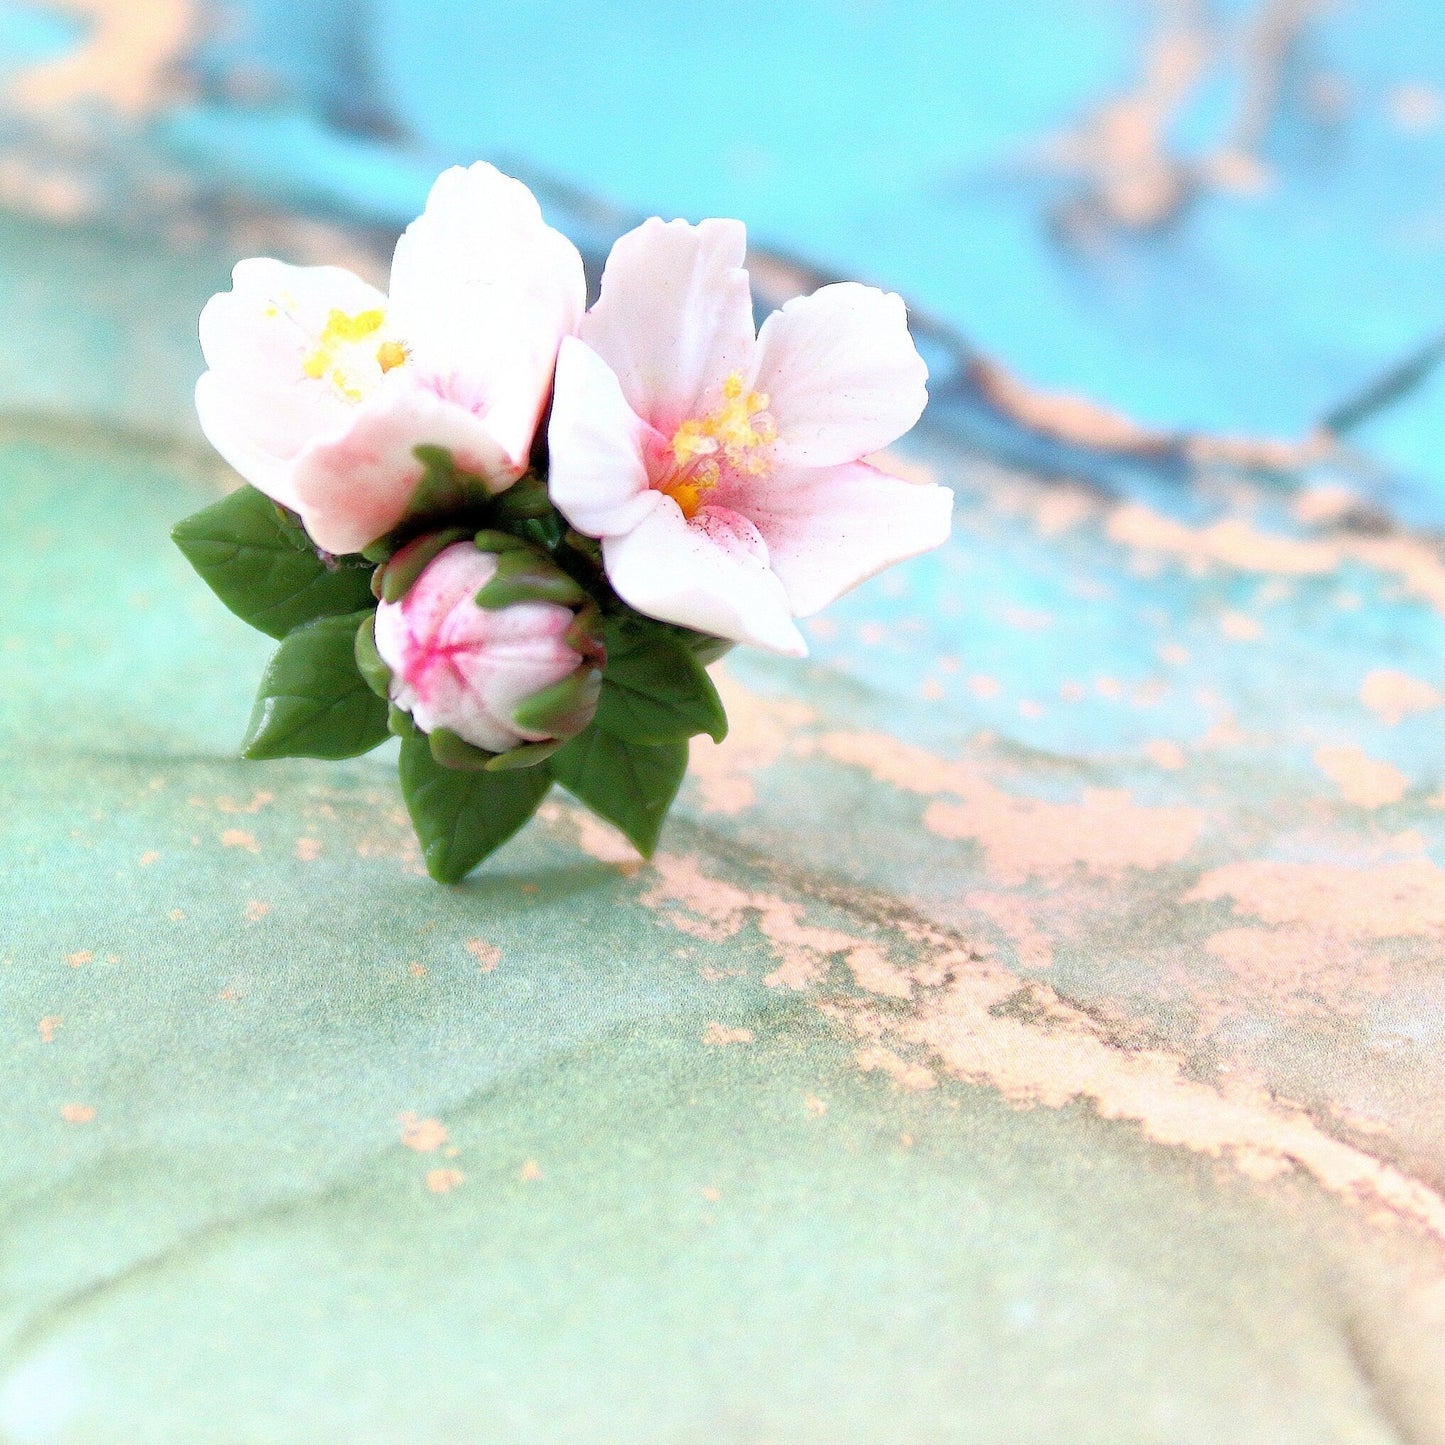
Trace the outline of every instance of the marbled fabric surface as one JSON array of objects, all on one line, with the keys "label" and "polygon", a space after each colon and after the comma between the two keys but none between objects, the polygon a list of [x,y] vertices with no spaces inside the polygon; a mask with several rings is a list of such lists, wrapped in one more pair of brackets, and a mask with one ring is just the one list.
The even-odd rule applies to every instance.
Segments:
[{"label": "marbled fabric surface", "polygon": [[812,625],[805,665],[735,651],[720,670],[733,736],[695,747],[693,774],[651,866],[562,798],[460,888],[424,878],[386,751],[350,764],[238,762],[233,753],[268,646],[216,604],[167,541],[168,526],[230,484],[189,420],[195,314],[237,255],[256,249],[375,267],[387,237],[271,203],[244,213],[193,204],[185,219],[0,218],[0,577],[0,1058],[0,1442],[327,1442],[331,1441],[906,1442],[1294,1443],[1445,1442],[1445,753],[1445,548],[1389,503],[1378,462],[1336,450],[1267,474],[1208,459],[1058,447],[981,405],[942,363],[926,422],[886,464],[936,475],[959,493],[953,543],[863,588]]}]

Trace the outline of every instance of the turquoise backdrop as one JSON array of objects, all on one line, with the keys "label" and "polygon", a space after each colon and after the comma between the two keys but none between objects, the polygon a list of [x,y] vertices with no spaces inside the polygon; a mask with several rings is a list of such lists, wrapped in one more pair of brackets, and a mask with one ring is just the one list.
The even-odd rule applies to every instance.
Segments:
[{"label": "turquoise backdrop", "polygon": [[[184,0],[0,7],[9,99],[0,136],[0,1029],[0,1442],[893,1442],[1298,1445],[1445,1441],[1445,697],[1440,390],[1428,349],[1445,322],[1439,182],[1445,145],[1445,23],[1426,0],[1325,7],[1036,0],[1014,5],[818,1],[761,11],[650,4],[233,4],[231,24]],[[386,750],[353,763],[241,763],[234,754],[269,645],[216,604],[167,539],[169,526],[234,483],[194,427],[195,316],[239,256],[267,253],[384,274],[390,245],[441,164],[482,154],[525,173],[593,261],[634,213],[743,215],[765,305],[841,272],[895,286],[913,303],[934,374],[930,412],[885,464],[956,488],[954,541],[864,587],[812,624],[804,664],[737,650],[718,669],[734,730],[722,747],[705,742],[652,865],[560,795],[473,880],[443,889],[423,876]]]}]

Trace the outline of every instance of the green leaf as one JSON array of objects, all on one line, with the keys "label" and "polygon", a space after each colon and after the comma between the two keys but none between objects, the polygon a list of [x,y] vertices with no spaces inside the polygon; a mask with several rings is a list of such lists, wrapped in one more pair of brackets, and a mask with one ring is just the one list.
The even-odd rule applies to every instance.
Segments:
[{"label": "green leaf", "polygon": [[681,784],[688,763],[688,745],[682,740],[655,746],[635,744],[592,726],[553,755],[548,765],[554,778],[588,808],[619,828],[645,858],[654,852],[661,826]]},{"label": "green leaf", "polygon": [[348,615],[318,619],[296,628],[283,639],[264,674],[241,753],[248,758],[310,757],[336,759],[359,756],[387,740],[388,705],[374,693],[358,669],[355,652],[357,632],[368,614],[355,611]]},{"label": "green leaf", "polygon": [[545,766],[503,772],[461,771],[445,767],[434,759],[426,736],[415,734],[402,741],[400,775],[405,802],[421,844],[428,873],[439,882],[456,883],[521,828],[538,808],[552,781]]},{"label": "green leaf", "polygon": [[662,629],[640,629],[614,624],[607,629],[607,661],[596,718],[598,728],[634,743],[653,745],[682,740],[704,732],[720,743],[727,734],[727,718],[720,699],[703,666],[686,646]]},{"label": "green leaf", "polygon": [[243,486],[217,503],[177,523],[171,534],[176,544],[225,606],[247,623],[278,639],[299,625],[319,617],[352,613],[370,601],[370,569],[345,562],[326,564],[300,529],[269,499],[252,487]]},{"label": "green leaf", "polygon": [[687,629],[676,628],[674,634],[682,645],[705,667],[719,660],[730,652],[735,644],[729,640]]}]

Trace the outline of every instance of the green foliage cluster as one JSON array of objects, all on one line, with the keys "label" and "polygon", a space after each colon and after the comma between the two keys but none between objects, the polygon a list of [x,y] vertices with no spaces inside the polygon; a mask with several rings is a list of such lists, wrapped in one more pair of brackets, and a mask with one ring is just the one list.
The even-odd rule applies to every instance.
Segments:
[{"label": "green foliage cluster", "polygon": [[[399,770],[402,792],[432,878],[457,882],[516,832],[535,812],[554,782],[619,829],[648,857],[686,770],[689,738],[704,733],[721,742],[727,731],[726,713],[703,664],[718,654],[717,640],[643,617],[622,603],[604,581],[595,543],[568,530],[538,477],[529,475],[496,497],[457,470],[444,450],[420,448],[425,474],[403,526],[363,555],[332,557],[317,551],[292,514],[247,485],[174,527],[174,540],[203,580],[234,614],[280,641],[261,682],[242,750],[246,758],[350,758],[369,752],[395,733],[401,740]],[[388,700],[389,672],[376,650],[373,629],[378,600],[398,601],[440,550],[468,537],[498,556],[498,571],[476,600],[487,608],[540,599],[572,606],[578,617],[569,641],[598,665],[526,701],[517,717],[528,730],[552,731],[550,719],[592,717],[576,735],[493,755],[440,728],[427,735]]]}]

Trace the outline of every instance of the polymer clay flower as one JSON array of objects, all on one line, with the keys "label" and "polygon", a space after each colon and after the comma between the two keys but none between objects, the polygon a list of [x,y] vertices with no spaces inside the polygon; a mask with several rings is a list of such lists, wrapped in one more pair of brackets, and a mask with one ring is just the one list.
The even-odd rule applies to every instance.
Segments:
[{"label": "polymer clay flower", "polygon": [[607,580],[626,603],[647,616],[794,656],[807,651],[794,619],[811,615],[882,568],[941,544],[951,529],[952,492],[895,478],[860,460],[910,430],[926,404],[926,368],[910,337],[901,298],[856,283],[833,284],[784,305],[755,334],[742,223],[711,219],[696,226],[653,219],[618,240],[606,265],[599,300],[560,347],[549,433],[549,490],[555,504],[579,532],[600,539]]},{"label": "polymer clay flower", "polygon": [[544,223],[536,200],[523,184],[483,163],[441,174],[422,214],[397,242],[388,297],[342,267],[294,267],[268,258],[243,261],[235,268],[232,291],[213,297],[200,318],[201,343],[209,369],[197,383],[196,402],[203,431],[222,456],[254,487],[299,515],[314,544],[333,555],[358,552],[392,530],[404,517],[424,467],[414,452],[419,444],[448,449],[457,467],[501,492],[523,474],[551,384],[559,340],[575,328],[586,300],[581,260],[572,243]]},{"label": "polymer clay flower", "polygon": [[[389,672],[389,699],[433,739],[433,752],[446,747],[435,735],[445,732],[490,755],[576,735],[592,720],[600,689],[600,650],[590,626],[593,607],[579,619],[577,604],[586,605],[585,594],[534,550],[498,535],[501,556],[466,539],[446,546],[429,559],[408,555],[419,548],[435,552],[435,539],[426,538],[397,554],[385,571],[407,584],[399,600],[380,602],[374,621],[374,649]],[[466,760],[454,746],[440,756],[454,766]],[[571,604],[540,599],[544,595],[565,598]],[[423,563],[414,581],[408,575]]]},{"label": "polymer clay flower", "polygon": [[[589,314],[578,252],[547,225],[526,188],[482,165],[445,173],[396,250],[389,298],[345,270],[248,260],[201,318],[208,370],[196,388],[203,429],[248,483],[174,526],[175,541],[227,608],[278,642],[262,677],[241,750],[245,758],[357,758],[396,736],[399,785],[431,877],[453,884],[509,840],[558,785],[651,857],[688,765],[691,738],[727,736],[726,710],[706,666],[737,640],[800,656],[807,650],[796,624],[875,572],[946,540],[953,494],[882,473],[862,459],[909,430],[925,406],[926,370],[909,335],[902,300],[869,287],[842,283],[789,303],[755,332],[740,222],[647,223],[618,241]],[[548,446],[534,435],[550,403]]]}]

